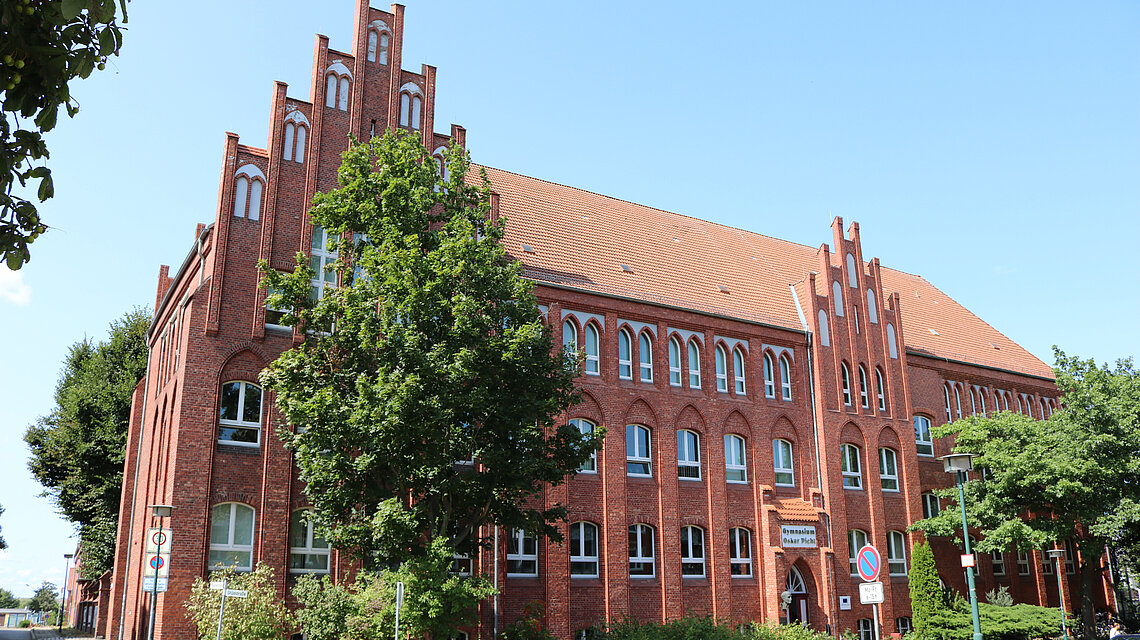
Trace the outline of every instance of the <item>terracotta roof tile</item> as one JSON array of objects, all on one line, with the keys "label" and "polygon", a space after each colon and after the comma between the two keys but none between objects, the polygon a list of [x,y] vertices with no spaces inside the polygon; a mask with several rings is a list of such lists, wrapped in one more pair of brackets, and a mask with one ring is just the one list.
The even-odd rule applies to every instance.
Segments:
[{"label": "terracotta roof tile", "polygon": [[[790,287],[805,280],[810,272],[818,269],[818,249],[485,166],[493,190],[500,195],[499,212],[508,221],[504,243],[508,253],[523,263],[525,275],[533,280],[608,295],[620,296],[803,331]],[[885,293],[900,292],[905,346],[919,353],[1052,378],[1050,368],[921,278],[886,268],[882,269]],[[523,251],[523,243],[534,251]]]},{"label": "terracotta roof tile", "polygon": [[799,498],[785,498],[783,499],[773,499],[773,505],[776,512],[782,521],[789,521],[812,522],[819,521],[818,511],[809,503]]}]

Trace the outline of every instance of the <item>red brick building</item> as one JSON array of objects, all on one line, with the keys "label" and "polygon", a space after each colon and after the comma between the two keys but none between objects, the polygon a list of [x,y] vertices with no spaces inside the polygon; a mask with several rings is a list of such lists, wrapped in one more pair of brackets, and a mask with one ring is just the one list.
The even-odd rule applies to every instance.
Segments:
[{"label": "red brick building", "polygon": [[[928,491],[952,483],[937,459],[949,445],[929,439],[929,426],[973,412],[1012,410],[1043,418],[1057,405],[1051,369],[920,277],[893,270],[862,254],[858,224],[834,220],[828,244],[811,248],[487,167],[498,215],[507,217],[506,249],[526,268],[556,337],[585,351],[581,401],[565,418],[609,428],[606,444],[588,468],[544,498],[571,507],[563,546],[502,533],[499,551],[499,603],[485,603],[478,633],[487,638],[533,600],[544,601],[550,627],[561,639],[605,618],[667,619],[693,613],[737,621],[785,618],[833,632],[870,629],[871,607],[860,605],[850,555],[866,542],[883,552],[883,631],[906,630],[910,614],[907,578],[912,523],[939,504]],[[348,559],[325,545],[298,518],[307,503],[289,454],[273,433],[279,421],[271,396],[256,386],[259,372],[302,336],[275,323],[279,315],[265,308],[256,262],[290,270],[296,251],[306,251],[318,267],[329,259],[323,232],[309,224],[305,207],[315,192],[332,189],[346,140],[400,127],[419,134],[429,150],[464,141],[464,128],[434,133],[435,69],[402,70],[403,6],[378,11],[359,1],[350,53],[331,50],[324,35],[316,38],[310,101],[290,97],[284,84],[275,87],[266,149],[249,146],[226,134],[216,220],[197,228],[181,266],[160,269],[148,373],[137,389],[128,444],[118,549],[109,605],[99,610],[100,631],[110,638],[145,638],[151,597],[141,592],[144,536],[156,524],[148,505],[172,504],[169,588],[157,598],[156,638],[194,638],[184,607],[192,582],[215,564],[273,565],[284,596],[298,573],[327,571],[339,579],[350,568]],[[1057,605],[1057,582],[1038,554],[1011,553],[980,556],[979,593],[1006,584],[1018,601]],[[957,549],[946,540],[935,540],[942,579],[964,591]],[[494,559],[490,551],[472,560],[473,570],[491,575]],[[1078,578],[1067,575],[1066,604]]]}]

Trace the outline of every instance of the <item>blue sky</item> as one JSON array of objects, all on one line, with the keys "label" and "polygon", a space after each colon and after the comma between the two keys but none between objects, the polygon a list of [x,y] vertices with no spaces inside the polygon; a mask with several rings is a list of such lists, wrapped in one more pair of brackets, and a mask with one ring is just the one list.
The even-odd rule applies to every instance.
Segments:
[{"label": "blue sky", "polygon": [[[474,161],[813,246],[830,241],[830,218],[859,221],[865,257],[878,256],[884,265],[921,275],[1050,364],[1052,345],[1102,361],[1140,354],[1140,270],[1133,256],[1140,234],[1140,26],[1140,4],[1128,1],[960,3],[623,2],[589,3],[407,1],[404,67],[438,66],[436,129],[463,124]],[[348,51],[355,1],[199,2],[133,2],[124,50],[104,71],[72,87],[82,109],[75,120],[64,119],[49,138],[57,196],[40,209],[53,230],[33,245],[33,261],[16,275],[0,267],[0,403],[0,526],[10,548],[0,554],[0,586],[25,596],[44,579],[60,582],[72,527],[57,517],[26,469],[23,429],[51,409],[52,393],[67,347],[85,336],[101,338],[110,322],[133,306],[153,307],[159,264],[179,265],[190,246],[196,223],[214,220],[224,131],[238,132],[246,145],[265,146],[272,81],[286,81],[293,97],[308,98],[314,33],[329,35],[332,48]]]}]

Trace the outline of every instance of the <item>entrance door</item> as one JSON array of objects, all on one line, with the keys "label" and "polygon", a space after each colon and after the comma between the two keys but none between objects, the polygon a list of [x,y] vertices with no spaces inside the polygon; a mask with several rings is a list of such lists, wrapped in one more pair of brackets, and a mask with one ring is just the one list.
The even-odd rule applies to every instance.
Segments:
[{"label": "entrance door", "polygon": [[791,595],[791,601],[788,607],[788,623],[808,625],[808,596],[805,582],[801,574],[796,568],[792,567],[789,572],[786,584],[786,589]]}]

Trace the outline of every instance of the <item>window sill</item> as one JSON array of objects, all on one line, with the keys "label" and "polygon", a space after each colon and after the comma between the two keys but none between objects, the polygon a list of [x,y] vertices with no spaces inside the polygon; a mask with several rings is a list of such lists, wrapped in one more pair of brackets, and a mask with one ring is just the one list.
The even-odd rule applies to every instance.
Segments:
[{"label": "window sill", "polygon": [[680,477],[680,476],[677,478],[681,481],[694,482],[698,483],[703,481],[703,479],[699,477],[695,478],[685,477]]},{"label": "window sill", "polygon": [[747,580],[751,580],[755,577],[754,576],[750,574],[748,575],[732,575],[731,577],[732,579]]},{"label": "window sill", "polygon": [[733,485],[746,486],[750,483],[746,480],[726,480],[726,484]]},{"label": "window sill", "polygon": [[260,452],[260,443],[246,443],[230,441],[216,440],[217,444],[222,447],[232,448],[233,451]]},{"label": "window sill", "polygon": [[506,577],[513,580],[524,581],[537,581],[539,577],[538,574],[519,574],[507,573]]}]

